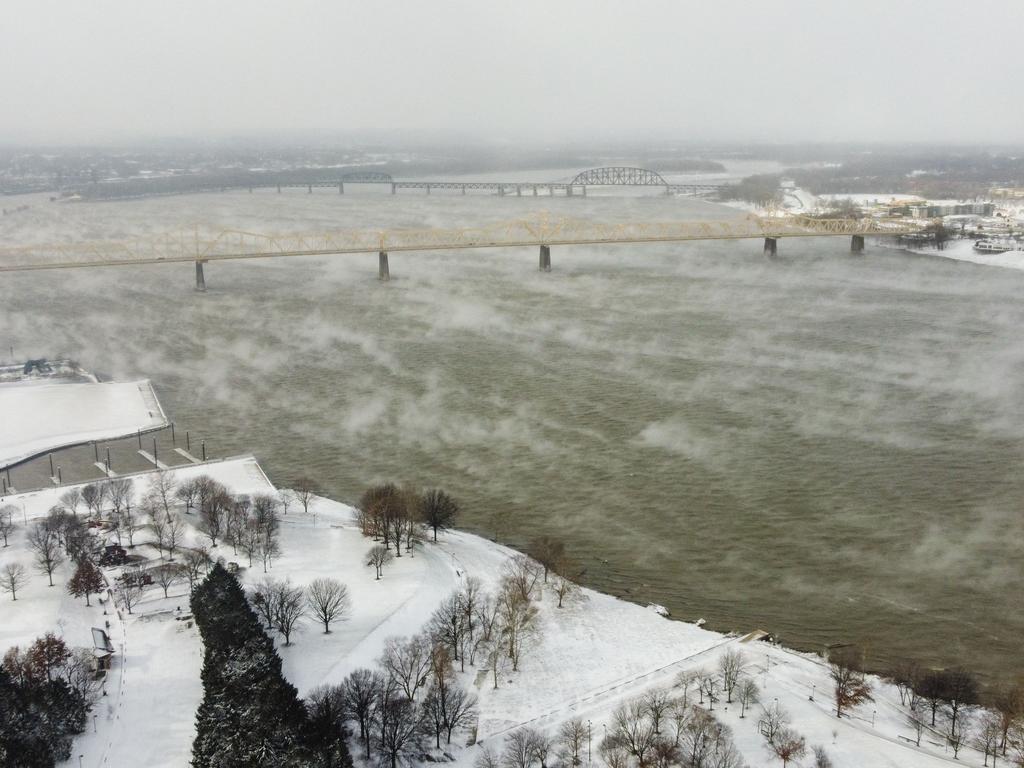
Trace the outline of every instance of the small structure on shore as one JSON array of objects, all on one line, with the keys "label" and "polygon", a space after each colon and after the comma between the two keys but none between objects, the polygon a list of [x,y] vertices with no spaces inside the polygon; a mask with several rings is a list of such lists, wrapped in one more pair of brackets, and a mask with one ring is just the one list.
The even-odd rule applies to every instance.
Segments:
[{"label": "small structure on shore", "polygon": [[100,628],[93,627],[91,630],[94,644],[93,653],[95,661],[94,671],[98,677],[106,673],[111,667],[112,656],[115,650],[105,630]]}]

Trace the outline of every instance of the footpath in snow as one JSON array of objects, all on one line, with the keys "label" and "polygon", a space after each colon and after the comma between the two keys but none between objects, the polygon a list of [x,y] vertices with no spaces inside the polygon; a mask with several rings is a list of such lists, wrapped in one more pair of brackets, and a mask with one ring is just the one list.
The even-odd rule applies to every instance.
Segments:
[{"label": "footpath in snow", "polygon": [[169,424],[149,381],[86,383],[47,379],[0,383],[0,468],[18,463],[52,450],[93,441],[114,439],[165,426]]}]

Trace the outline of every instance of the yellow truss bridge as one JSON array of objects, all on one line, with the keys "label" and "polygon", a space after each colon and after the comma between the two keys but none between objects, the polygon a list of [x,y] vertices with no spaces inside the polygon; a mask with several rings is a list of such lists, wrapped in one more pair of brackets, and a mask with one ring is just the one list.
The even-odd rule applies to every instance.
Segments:
[{"label": "yellow truss bridge", "polygon": [[208,235],[199,231],[167,233],[121,241],[92,241],[0,248],[0,272],[187,262],[196,263],[197,288],[205,288],[201,265],[211,261],[299,256],[379,253],[381,279],[388,279],[387,253],[392,252],[531,246],[540,247],[540,269],[550,270],[550,247],[558,245],[652,243],[765,238],[765,253],[775,254],[778,238],[850,236],[853,250],[862,250],[865,236],[897,236],[920,232],[928,222],[878,218],[828,219],[794,216],[752,216],[726,220],[610,223],[570,218],[555,218],[544,215],[531,219],[520,219],[472,227],[445,229],[346,229],[318,232],[290,232],[268,233],[227,230]]}]

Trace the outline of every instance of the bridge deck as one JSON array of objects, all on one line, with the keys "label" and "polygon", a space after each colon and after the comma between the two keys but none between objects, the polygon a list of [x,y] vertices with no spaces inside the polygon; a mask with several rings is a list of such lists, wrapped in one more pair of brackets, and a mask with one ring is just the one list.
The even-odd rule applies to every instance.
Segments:
[{"label": "bridge deck", "polygon": [[327,232],[258,233],[229,230],[210,235],[181,232],[122,242],[90,241],[0,249],[0,272],[52,269],[301,256],[554,245],[617,244],[768,238],[847,236],[897,236],[919,231],[926,222],[877,219],[817,219],[801,217],[755,217],[718,221],[639,222],[607,223],[573,219],[542,218],[501,222],[480,227],[445,229],[342,230]]}]

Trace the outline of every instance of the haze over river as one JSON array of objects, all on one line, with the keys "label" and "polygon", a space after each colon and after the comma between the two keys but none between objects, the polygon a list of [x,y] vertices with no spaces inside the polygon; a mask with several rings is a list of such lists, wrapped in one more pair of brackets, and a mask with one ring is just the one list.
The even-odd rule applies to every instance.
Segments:
[{"label": "haze over river", "polygon": [[[520,546],[540,532],[565,538],[588,586],[667,606],[674,616],[729,630],[770,629],[785,643],[815,650],[830,642],[860,642],[876,668],[903,654],[934,664],[961,663],[985,672],[1022,666],[1024,376],[1024,273],[869,247],[864,257],[850,256],[848,239],[781,240],[778,260],[765,260],[760,241],[552,248],[553,273],[541,274],[535,248],[390,255],[392,282],[378,284],[376,254],[207,264],[208,294],[194,293],[192,265],[9,274],[0,278],[0,347],[14,346],[18,358],[67,355],[109,376],[150,376],[168,413],[180,427],[205,435],[217,456],[253,451],[279,486],[307,473],[339,499],[352,501],[372,481],[393,480],[446,488],[463,502],[463,526]],[[460,225],[516,218],[532,213],[654,220],[738,216],[737,212],[698,201],[648,196],[549,198],[374,193],[256,191],[109,203],[57,205],[33,196],[33,208],[0,219],[5,245],[65,238],[112,238],[198,226],[257,230]]]}]

